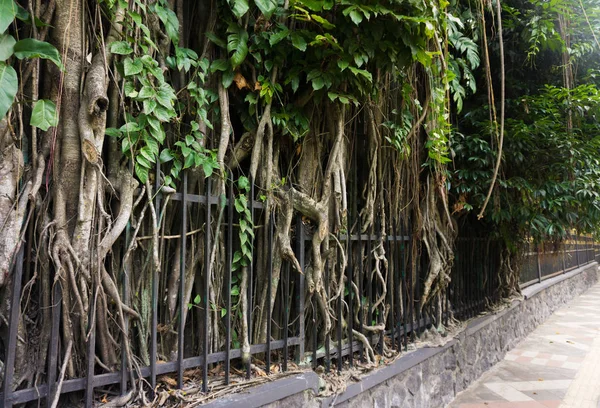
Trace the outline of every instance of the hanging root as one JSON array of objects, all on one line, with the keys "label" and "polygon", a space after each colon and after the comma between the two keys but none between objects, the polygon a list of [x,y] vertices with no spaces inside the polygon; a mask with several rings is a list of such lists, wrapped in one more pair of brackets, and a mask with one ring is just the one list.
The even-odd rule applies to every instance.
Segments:
[{"label": "hanging root", "polygon": [[353,336],[359,340],[362,343],[366,353],[365,353],[367,364],[370,364],[375,362],[375,354],[371,345],[369,341],[366,336],[359,332],[353,329]]},{"label": "hanging root", "polygon": [[429,267],[420,304],[421,310],[434,297],[437,292],[443,292],[450,280],[449,273],[451,269],[454,255],[451,244],[454,238],[454,231],[450,223],[445,225],[441,219],[435,196],[435,190],[428,177],[426,195],[422,211],[423,218],[422,223],[423,242],[427,250],[429,258]]}]

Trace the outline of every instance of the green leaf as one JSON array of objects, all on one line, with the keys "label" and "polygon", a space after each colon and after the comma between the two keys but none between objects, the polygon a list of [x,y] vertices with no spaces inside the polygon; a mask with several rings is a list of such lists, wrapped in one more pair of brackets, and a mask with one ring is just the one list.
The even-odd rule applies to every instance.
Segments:
[{"label": "green leaf", "polygon": [[58,122],[58,117],[56,109],[56,105],[52,101],[43,99],[42,100],[38,100],[35,104],[31,114],[30,125],[41,129],[46,132],[51,126],[57,126]]},{"label": "green leaf", "polygon": [[155,10],[158,16],[164,25],[167,33],[173,44],[177,45],[179,41],[179,23],[178,19],[176,15],[173,11],[168,8],[164,8],[159,5],[155,5]]},{"label": "green leaf", "polygon": [[238,180],[238,188],[242,190],[247,191],[250,189],[250,183],[248,178],[244,176],[240,176]]},{"label": "green leaf", "polygon": [[157,103],[155,100],[151,99],[144,99],[143,102],[143,111],[146,115],[150,115],[153,112],[157,105]]},{"label": "green leaf", "polygon": [[132,121],[128,122],[127,122],[119,128],[120,131],[124,133],[137,132],[139,132],[141,129],[137,123]]},{"label": "green leaf", "polygon": [[240,65],[244,62],[248,52],[248,47],[247,43],[248,39],[248,34],[243,28],[238,26],[234,24],[230,24],[228,31],[230,33],[228,37],[227,47],[228,53],[233,53],[230,58],[231,65],[234,70]]},{"label": "green leaf", "polygon": [[228,70],[222,73],[222,84],[224,88],[229,88],[229,87],[232,83],[234,78],[234,74],[232,70]]},{"label": "green leaf", "polygon": [[143,69],[143,65],[141,60],[139,59],[132,60],[131,58],[126,58],[124,61],[124,72],[125,76],[129,76],[139,74]]},{"label": "green leaf", "polygon": [[236,285],[232,287],[231,291],[231,295],[234,296],[239,296],[240,292],[239,290],[239,286]]},{"label": "green leaf", "polygon": [[218,37],[213,33],[209,32],[208,32],[204,34],[209,40],[219,47],[225,49],[227,48],[227,46],[226,42],[222,39]]},{"label": "green leaf", "polygon": [[0,33],[4,33],[9,26],[13,21],[17,13],[17,4],[12,0],[0,0]]},{"label": "green leaf", "polygon": [[311,18],[318,23],[321,24],[322,27],[327,30],[335,28],[335,25],[331,23],[327,20],[324,18],[320,16],[315,14],[311,14]]},{"label": "green leaf", "polygon": [[176,114],[174,110],[170,109],[165,109],[165,108],[161,106],[157,106],[154,110],[153,114],[154,114],[157,119],[162,122],[170,122],[171,119],[176,116]]},{"label": "green leaf", "polygon": [[369,72],[365,70],[350,66],[349,68],[352,73],[356,76],[362,76],[370,82],[372,82],[372,74]]},{"label": "green leaf", "polygon": [[141,99],[145,99],[155,97],[156,95],[156,91],[150,86],[143,86],[141,90],[139,92],[137,96],[137,98]]},{"label": "green leaf", "polygon": [[291,37],[293,46],[301,51],[306,51],[307,45],[307,43],[304,37],[298,33],[294,32]]},{"label": "green leaf", "polygon": [[150,164],[154,163],[154,158],[151,152],[149,147],[146,146],[139,150],[139,156],[136,157],[136,160],[141,158],[142,156],[145,160],[144,163],[140,162],[139,160],[137,161],[141,163],[139,164],[145,165],[146,161]]},{"label": "green leaf", "polygon": [[353,10],[349,12],[349,14],[354,24],[358,26],[362,21],[363,19],[363,15],[358,12],[359,11]]},{"label": "green leaf", "polygon": [[249,7],[248,0],[231,0],[233,1],[229,1],[230,6],[233,13],[237,18],[241,18],[242,17],[246,14],[249,9]]},{"label": "green leaf", "polygon": [[315,77],[317,78],[313,78],[311,82],[312,82],[312,86],[314,90],[318,90],[322,89],[325,85],[325,83],[322,77]]},{"label": "green leaf", "polygon": [[346,60],[339,60],[337,63],[337,64],[341,71],[343,71],[349,66],[349,62]]},{"label": "green leaf", "polygon": [[255,3],[260,10],[263,15],[268,19],[269,19],[277,7],[277,3],[276,0],[255,0]]},{"label": "green leaf", "polygon": [[[16,18],[26,23],[30,23],[31,21],[29,12],[17,3],[15,2],[16,6],[17,4],[17,9]],[[37,27],[38,27],[42,26],[38,23],[40,23],[44,24],[37,18],[35,18],[35,23]]]},{"label": "green leaf", "polygon": [[145,184],[148,179],[148,168],[146,168],[136,163],[135,166],[135,172],[138,177],[143,184]]},{"label": "green leaf", "polygon": [[5,61],[13,55],[13,49],[16,42],[12,36],[8,34],[0,35],[0,61]]},{"label": "green leaf", "polygon": [[183,167],[184,169],[189,168],[193,166],[195,162],[195,155],[191,154],[190,154],[185,157],[184,167]]},{"label": "green leaf", "polygon": [[[163,143],[166,135],[164,131],[161,126],[157,129],[153,127],[149,127],[149,131],[152,137],[161,144]],[[151,118],[155,121],[157,119]]]},{"label": "green leaf", "polygon": [[50,60],[62,70],[64,69],[58,50],[52,45],[46,42],[37,40],[30,38],[29,38],[18,41],[14,46],[14,53],[16,57],[20,59],[27,58],[41,58]]},{"label": "green leaf", "polygon": [[226,71],[229,67],[230,66],[229,61],[223,59],[219,59],[214,61],[213,61],[210,68],[211,73],[213,73],[217,71]]},{"label": "green leaf", "polygon": [[298,3],[303,5],[310,9],[311,10],[317,12],[321,11],[323,8],[324,2],[320,0],[298,0]]},{"label": "green leaf", "polygon": [[269,42],[271,46],[274,46],[288,36],[289,32],[289,30],[287,27],[283,27],[281,30],[271,33],[269,37]]},{"label": "green leaf", "polygon": [[207,178],[211,176],[213,172],[213,165],[209,161],[205,161],[202,163],[202,167],[205,175],[205,178]]},{"label": "green leaf", "polygon": [[176,96],[172,88],[167,84],[162,84],[158,90],[156,96],[158,103],[170,110],[173,106],[173,101],[176,100]]},{"label": "green leaf", "polygon": [[15,70],[11,67],[0,61],[0,119],[4,118],[11,106],[18,89],[18,79]]},{"label": "green leaf", "polygon": [[107,128],[105,129],[105,133],[107,136],[114,137],[120,137],[122,136],[122,132],[115,128]]},{"label": "green leaf", "polygon": [[175,157],[169,149],[164,149],[161,153],[159,159],[161,163],[165,163],[170,161],[174,159]]},{"label": "green leaf", "polygon": [[113,42],[110,47],[110,52],[114,54],[121,55],[127,55],[133,52],[133,50],[129,43],[125,41],[119,41],[117,42]]},{"label": "green leaf", "polygon": [[222,318],[226,316],[225,315],[227,314],[227,309],[223,308],[221,310],[221,316]]},{"label": "green leaf", "polygon": [[136,155],[135,159],[137,163],[138,164],[148,169],[152,168],[152,162],[148,160],[145,156],[141,155]]}]

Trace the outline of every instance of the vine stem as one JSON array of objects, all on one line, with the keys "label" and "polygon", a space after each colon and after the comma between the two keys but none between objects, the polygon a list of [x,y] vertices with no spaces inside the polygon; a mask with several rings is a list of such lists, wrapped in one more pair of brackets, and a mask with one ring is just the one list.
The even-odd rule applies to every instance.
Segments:
[{"label": "vine stem", "polygon": [[597,38],[594,30],[590,22],[586,11],[583,2],[583,0],[579,0],[580,5],[586,20],[587,24],[590,29],[592,35],[599,50],[600,50],[600,44]]},{"label": "vine stem", "polygon": [[480,220],[483,216],[485,210],[490,199],[498,175],[499,169],[501,163],[503,146],[504,132],[505,106],[505,63],[502,28],[501,9],[501,5],[500,0],[497,0],[497,11],[496,9],[498,24],[499,47],[500,57],[501,90],[500,123],[500,137],[498,150],[498,154],[491,183],[484,203],[477,217]]}]

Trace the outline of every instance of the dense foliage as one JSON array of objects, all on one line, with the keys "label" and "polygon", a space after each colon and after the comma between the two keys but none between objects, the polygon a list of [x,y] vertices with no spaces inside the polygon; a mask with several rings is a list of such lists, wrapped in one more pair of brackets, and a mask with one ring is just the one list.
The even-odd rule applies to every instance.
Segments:
[{"label": "dense foliage", "polygon": [[[504,4],[504,38],[508,50],[505,62],[507,79],[505,136],[501,168],[493,204],[486,212],[486,224],[513,245],[529,235],[537,239],[563,239],[574,230],[597,233],[600,219],[598,145],[600,141],[598,129],[599,97],[596,75],[600,62],[595,34],[600,24],[600,11],[594,2],[562,1],[511,1]],[[484,94],[479,93],[465,103],[468,107],[456,122],[456,133],[451,147],[456,155],[451,171],[453,175],[454,210],[470,223],[468,214],[481,208],[498,151],[497,130],[492,110]],[[489,44],[492,67],[498,59],[496,46]],[[496,82],[496,72],[491,70],[491,75]]]},{"label": "dense foliage", "polygon": [[[524,239],[562,239],[569,231],[597,232],[600,219],[600,173],[598,121],[600,110],[600,46],[594,34],[600,29],[600,8],[591,0],[520,0],[467,2],[439,0],[104,0],[0,1],[0,281],[2,326],[7,320],[13,265],[20,249],[25,253],[24,302],[20,305],[19,344],[14,388],[44,383],[53,305],[62,305],[60,341],[66,377],[113,371],[123,360],[132,371],[155,360],[222,351],[226,345],[225,322],[231,322],[231,345],[249,365],[251,344],[266,343],[269,314],[293,294],[281,284],[282,271],[290,267],[305,278],[307,348],[323,348],[331,333],[356,322],[355,338],[363,344],[369,364],[375,361],[370,336],[386,333],[395,268],[412,271],[408,280],[422,286],[416,308],[441,310],[446,301],[456,237],[471,229],[506,242],[500,274],[512,274],[510,256]],[[344,276],[351,245],[339,242],[340,234],[377,236],[370,249],[361,247],[355,260],[367,273],[349,280]],[[405,230],[414,238],[402,266],[390,265],[386,236]],[[298,217],[310,233],[304,269],[292,245]],[[199,196],[206,192],[217,199],[208,207],[199,199],[183,208],[172,194],[184,191]],[[156,356],[149,351],[152,319],[157,318],[160,335]],[[150,391],[142,381],[128,396],[149,404]],[[222,226],[229,209],[235,222],[235,237]],[[501,279],[503,295],[515,290],[516,280]],[[181,351],[178,335],[182,329],[190,347]],[[87,360],[89,341],[94,341],[96,353],[91,363]],[[395,353],[383,340],[380,345],[386,356]],[[56,284],[65,296],[55,299]],[[204,351],[196,339],[208,339]],[[262,211],[253,213],[258,199]]]}]

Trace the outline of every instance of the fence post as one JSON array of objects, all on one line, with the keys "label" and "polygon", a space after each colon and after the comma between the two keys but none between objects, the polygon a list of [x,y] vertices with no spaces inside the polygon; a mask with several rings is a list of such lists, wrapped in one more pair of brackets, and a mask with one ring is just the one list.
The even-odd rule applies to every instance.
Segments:
[{"label": "fence post", "polygon": [[566,259],[565,261],[566,253],[566,244],[567,243],[563,244],[562,258],[563,270],[563,274],[566,273]]},{"label": "fence post", "polygon": [[[298,298],[298,314],[299,318],[298,323],[298,332],[299,342],[297,352],[296,360],[298,364],[302,364],[304,360],[305,346],[305,332],[304,315],[305,311],[304,296],[304,283],[305,274],[299,274],[298,279],[298,290],[297,294]],[[302,221],[302,216],[298,213],[296,227],[297,253],[296,255],[302,271],[304,271],[304,256],[305,244],[304,227]],[[348,229],[348,240],[350,240],[350,232]]]},{"label": "fence post", "polygon": [[580,265],[579,252],[578,245],[579,235],[577,235],[575,239],[575,242],[576,256],[578,268]]},{"label": "fence post", "polygon": [[538,281],[540,284],[542,280],[541,267],[541,262],[540,258],[541,256],[540,249],[539,245],[536,244],[537,259],[538,277]]}]

